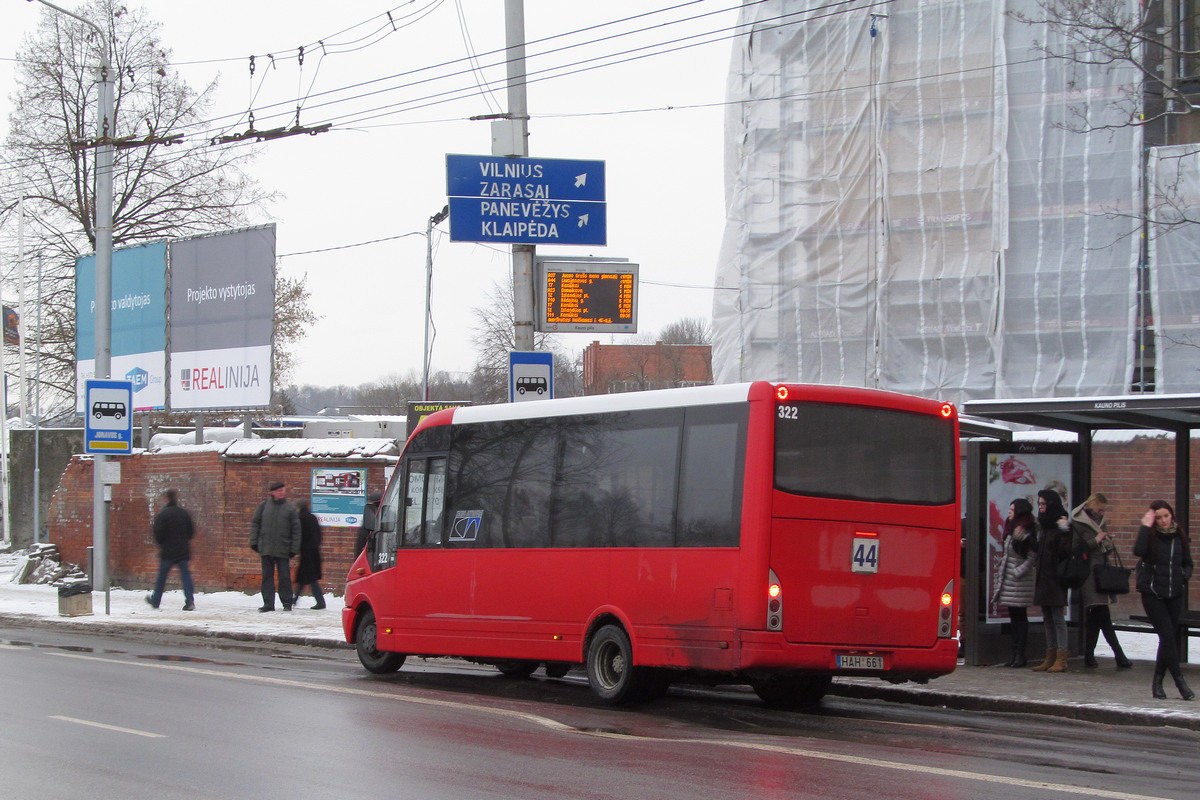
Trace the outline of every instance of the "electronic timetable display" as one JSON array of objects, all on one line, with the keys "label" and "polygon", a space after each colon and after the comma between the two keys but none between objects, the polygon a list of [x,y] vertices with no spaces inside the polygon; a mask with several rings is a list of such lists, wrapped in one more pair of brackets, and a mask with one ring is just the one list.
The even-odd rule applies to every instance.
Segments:
[{"label": "electronic timetable display", "polygon": [[539,262],[539,330],[546,332],[615,332],[636,333],[638,265],[625,262],[556,262],[548,260]]}]

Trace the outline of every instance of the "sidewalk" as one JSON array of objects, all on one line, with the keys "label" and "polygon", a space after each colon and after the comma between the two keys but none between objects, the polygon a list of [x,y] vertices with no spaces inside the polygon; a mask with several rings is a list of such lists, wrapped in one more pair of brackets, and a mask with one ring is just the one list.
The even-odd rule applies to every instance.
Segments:
[{"label": "sidewalk", "polygon": [[[1127,648],[1134,659],[1133,669],[1117,670],[1101,644],[1098,669],[1084,669],[1081,658],[1071,659],[1067,674],[1034,673],[1029,669],[960,666],[955,672],[922,685],[908,683],[895,686],[874,678],[840,678],[834,681],[832,695],[982,711],[1032,713],[1110,724],[1166,726],[1200,730],[1200,701],[1183,702],[1169,676],[1164,683],[1168,700],[1153,700],[1149,692],[1154,663],[1145,657],[1153,651],[1149,642],[1131,642]],[[260,597],[233,592],[198,595],[194,612],[182,612],[182,594],[177,590],[167,592],[158,611],[144,603],[145,591],[113,590],[110,594],[109,614],[105,615],[105,595],[92,593],[92,616],[59,617],[57,589],[44,585],[17,585],[0,578],[0,626],[67,629],[101,633],[151,633],[195,635],[233,640],[337,648],[347,648],[341,629],[341,598],[327,596],[327,609],[312,611],[313,600],[306,595],[292,612],[259,613]],[[1200,690],[1200,671],[1195,663],[1185,666],[1185,677],[1194,690]]]}]

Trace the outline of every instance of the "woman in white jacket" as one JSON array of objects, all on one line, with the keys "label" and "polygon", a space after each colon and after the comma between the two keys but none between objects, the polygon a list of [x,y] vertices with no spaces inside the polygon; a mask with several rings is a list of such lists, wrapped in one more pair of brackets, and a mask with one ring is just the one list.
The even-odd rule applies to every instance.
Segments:
[{"label": "woman in white jacket", "polygon": [[1012,655],[1004,666],[1018,668],[1026,666],[1026,647],[1028,631],[1028,607],[1034,605],[1034,590],[1037,560],[1036,520],[1033,515],[1031,502],[1023,498],[1018,498],[1011,503],[1003,541],[1004,552],[998,570],[993,600],[1008,609],[1012,638]]}]

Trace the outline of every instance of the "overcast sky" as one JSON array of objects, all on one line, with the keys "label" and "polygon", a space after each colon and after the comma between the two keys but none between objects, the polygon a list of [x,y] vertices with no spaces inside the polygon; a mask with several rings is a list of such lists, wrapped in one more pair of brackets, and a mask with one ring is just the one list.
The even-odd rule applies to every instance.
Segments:
[{"label": "overcast sky", "polygon": [[[445,154],[491,154],[491,124],[467,118],[507,110],[503,68],[503,0],[373,0],[337,3],[296,0],[209,1],[147,0],[141,4],[162,24],[161,37],[179,71],[194,89],[220,78],[212,132],[244,132],[252,96],[257,129],[293,125],[298,95],[304,126],[334,120],[332,132],[270,141],[250,170],[263,187],[283,195],[254,222],[277,222],[280,267],[287,276],[307,275],[315,309],[323,317],[301,346],[294,383],[353,385],[421,369],[427,221],[446,204]],[[693,2],[656,16],[646,10],[676,4],[615,0],[600,3],[524,0],[530,72],[569,73],[529,84],[530,156],[606,161],[609,246],[539,248],[539,254],[624,257],[641,265],[639,333],[651,335],[683,316],[711,317],[713,279],[723,223],[722,142],[725,88],[737,3],[733,0]],[[475,309],[492,287],[512,272],[508,246],[449,242],[447,222],[434,237],[433,319],[437,330],[431,367],[435,370],[466,371],[475,363],[470,340]],[[22,37],[33,32],[41,6],[24,0],[0,0],[0,104],[7,133],[8,99],[14,90],[12,58]],[[592,340],[626,344],[628,336],[574,334],[565,343],[575,351]],[[450,62],[436,73],[466,72],[440,82],[418,69]],[[472,76],[463,58],[478,53],[482,78]],[[490,93],[476,86],[485,79],[494,82]],[[16,289],[5,286],[5,298],[11,305]],[[299,46],[306,45],[303,66],[296,59]],[[247,56],[256,55],[253,80]],[[395,32],[383,14],[391,10]],[[659,49],[673,52],[638,58]],[[8,224],[0,236],[15,237]]]}]

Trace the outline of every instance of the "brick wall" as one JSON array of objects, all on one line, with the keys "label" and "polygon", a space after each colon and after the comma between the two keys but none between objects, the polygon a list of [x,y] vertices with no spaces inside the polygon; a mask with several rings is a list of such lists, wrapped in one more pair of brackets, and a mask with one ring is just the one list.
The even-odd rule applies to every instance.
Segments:
[{"label": "brick wall", "polygon": [[[385,467],[395,462],[394,458],[341,460],[305,458],[239,461],[227,459],[213,450],[178,453],[144,453],[120,458],[121,482],[113,486],[109,515],[110,584],[133,589],[152,587],[157,569],[157,551],[152,534],[152,520],[161,508],[164,489],[178,488],[181,504],[191,512],[197,529],[190,564],[198,591],[242,590],[256,592],[261,578],[260,559],[248,546],[250,519],[272,481],[281,480],[288,484],[290,500],[307,498],[313,467],[367,468],[367,492],[383,491]],[[65,560],[85,566],[88,548],[93,542],[92,495],[93,459],[77,455],[70,461],[51,500],[47,522],[50,541],[58,544]],[[352,560],[357,528],[323,527],[323,585],[339,593]]]},{"label": "brick wall", "polygon": [[[1171,436],[1150,434],[1125,441],[1098,441],[1093,444],[1093,464],[1092,491],[1104,493],[1110,502],[1108,528],[1126,566],[1134,569],[1137,560],[1132,551],[1141,518],[1151,501],[1162,498],[1175,507],[1174,462],[1175,442]],[[1200,540],[1195,533],[1200,530],[1200,505],[1196,501],[1196,492],[1188,492],[1191,498],[1188,530],[1193,558],[1200,561]],[[1120,598],[1114,617],[1126,618],[1131,614],[1143,615],[1140,598],[1131,579],[1131,593]],[[1200,440],[1193,439],[1190,446],[1192,469],[1189,484],[1194,487],[1200,458]],[[1196,574],[1190,584],[1189,608],[1200,608],[1200,574]]]}]

